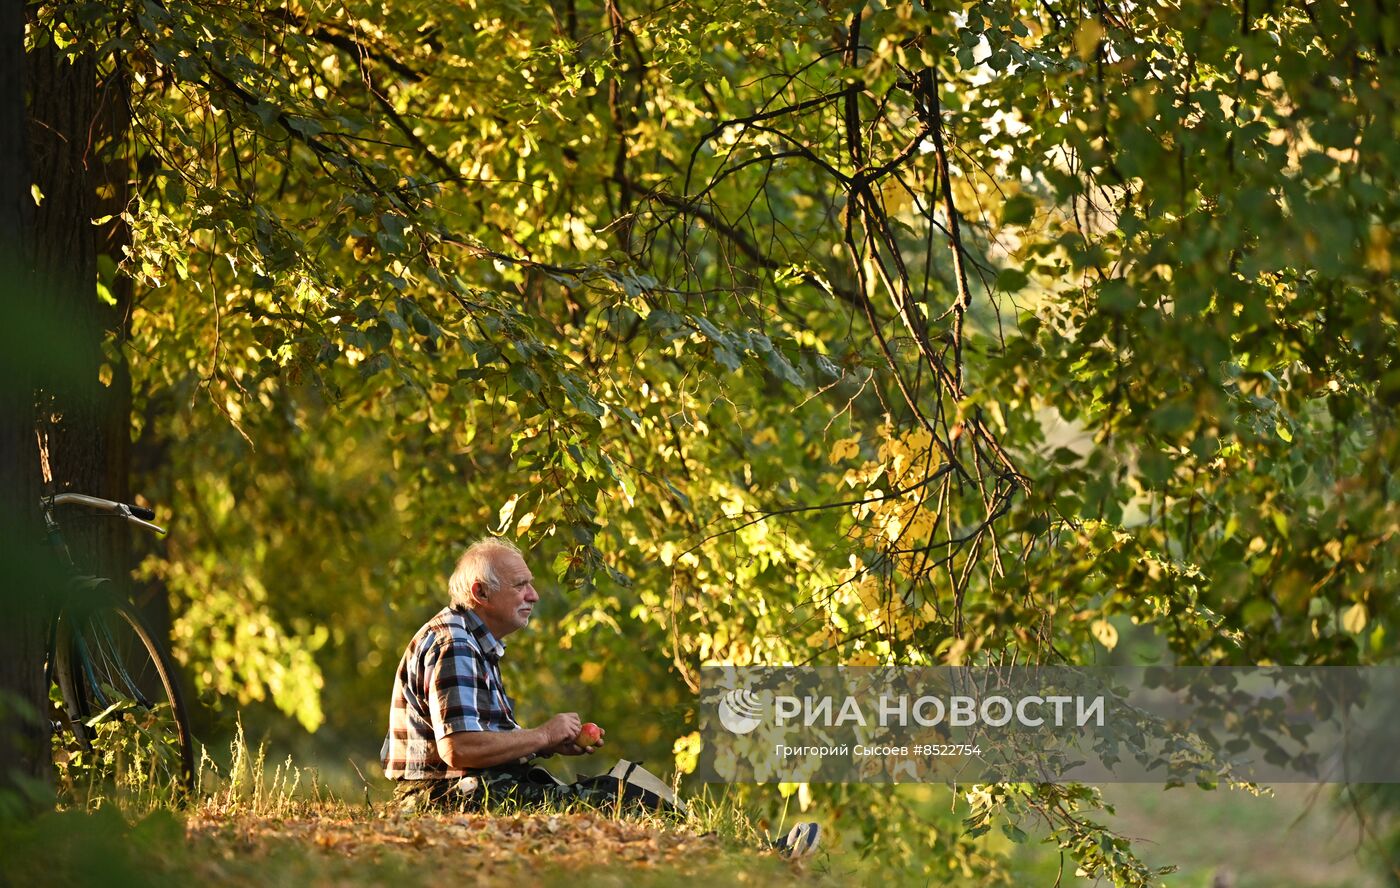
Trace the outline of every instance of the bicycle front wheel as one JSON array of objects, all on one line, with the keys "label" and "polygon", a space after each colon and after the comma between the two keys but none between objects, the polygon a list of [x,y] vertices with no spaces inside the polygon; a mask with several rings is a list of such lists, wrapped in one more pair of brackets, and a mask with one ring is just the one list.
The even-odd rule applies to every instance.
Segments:
[{"label": "bicycle front wheel", "polygon": [[104,599],[68,609],[60,623],[57,647],[62,690],[79,717],[74,726],[82,745],[92,754],[92,766],[104,782],[112,781],[119,790],[161,801],[179,801],[193,790],[193,752],[186,712],[172,664],[137,611],[127,601]]}]

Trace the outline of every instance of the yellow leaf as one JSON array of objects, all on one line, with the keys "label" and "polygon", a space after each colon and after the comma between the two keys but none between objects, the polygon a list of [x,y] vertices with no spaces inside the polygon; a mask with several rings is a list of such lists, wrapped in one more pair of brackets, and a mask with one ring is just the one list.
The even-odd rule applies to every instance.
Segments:
[{"label": "yellow leaf", "polygon": [[886,534],[891,542],[897,542],[901,539],[903,524],[899,515],[892,515],[888,517],[884,530]]},{"label": "yellow leaf", "polygon": [[1100,619],[1091,624],[1091,631],[1096,639],[1108,650],[1113,650],[1118,642],[1118,631],[1107,619]]},{"label": "yellow leaf", "polygon": [[854,586],[866,610],[870,612],[877,612],[882,609],[884,602],[878,581],[868,577]]},{"label": "yellow leaf", "polygon": [[890,184],[882,184],[879,189],[885,206],[885,211],[888,216],[896,216],[912,204],[912,194],[901,182],[886,180]]},{"label": "yellow leaf", "polygon": [[1085,19],[1081,23],[1075,35],[1076,52],[1081,60],[1088,60],[1093,56],[1102,37],[1104,32],[1100,24],[1095,19]]},{"label": "yellow leaf", "polygon": [[1349,633],[1358,634],[1364,630],[1368,620],[1368,614],[1366,606],[1361,603],[1356,603],[1342,613],[1341,620],[1343,628]]},{"label": "yellow leaf", "polygon": [[535,517],[533,512],[526,512],[518,521],[516,527],[516,533],[517,537],[523,536],[532,524]]},{"label": "yellow leaf", "polygon": [[756,445],[767,444],[775,444],[779,443],[780,439],[776,429],[769,427],[763,429],[753,436],[752,443]]},{"label": "yellow leaf", "polygon": [[694,771],[698,763],[698,757],[703,744],[697,731],[676,740],[673,749],[677,770],[681,773],[690,773]]},{"label": "yellow leaf", "polygon": [[833,445],[829,454],[829,461],[834,464],[858,455],[860,438],[858,435],[850,438],[839,440]]},{"label": "yellow leaf", "polygon": [[500,525],[499,532],[504,533],[510,523],[514,513],[515,508],[519,498],[519,494],[511,496],[503,505],[500,509],[499,514]]},{"label": "yellow leaf", "polygon": [[1390,273],[1392,266],[1388,229],[1382,225],[1372,225],[1366,252],[1366,264],[1370,269],[1386,274]]}]

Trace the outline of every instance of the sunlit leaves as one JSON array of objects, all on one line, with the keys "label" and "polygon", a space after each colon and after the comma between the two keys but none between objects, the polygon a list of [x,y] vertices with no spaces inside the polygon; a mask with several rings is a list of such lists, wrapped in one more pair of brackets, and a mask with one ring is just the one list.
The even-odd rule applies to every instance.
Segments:
[{"label": "sunlit leaves", "polygon": [[[143,180],[123,270],[142,290],[132,325],[138,425],[170,458],[142,472],[193,520],[161,561],[188,633],[179,649],[220,690],[260,687],[308,720],[315,664],[341,670],[324,712],[341,728],[367,721],[404,639],[439,594],[454,551],[487,528],[512,533],[557,580],[541,607],[560,637],[519,643],[581,680],[585,645],[677,713],[701,662],[968,662],[988,656],[1083,659],[1136,652],[1134,624],[1183,661],[1336,662],[1385,654],[1396,565],[1396,364],[1394,81],[1366,15],[1338,4],[1260,9],[978,2],[952,9],[836,6],[786,1],[622,8],[625,32],[596,4],[551,17],[500,3],[266,10],[238,5],[139,4],[131,18],[95,6],[92,30],[56,28],[65,45],[126,51]],[[1116,839],[1060,821],[1054,838],[1094,875],[1141,877]],[[939,172],[925,87],[935,89],[950,174]],[[520,696],[561,696],[570,688],[532,671]],[[979,796],[975,829],[1016,799]],[[208,476],[228,486],[217,502],[184,479]],[[694,755],[657,731],[654,754]],[[967,306],[949,230],[958,222]],[[857,11],[861,30],[853,57],[845,44]]]}]

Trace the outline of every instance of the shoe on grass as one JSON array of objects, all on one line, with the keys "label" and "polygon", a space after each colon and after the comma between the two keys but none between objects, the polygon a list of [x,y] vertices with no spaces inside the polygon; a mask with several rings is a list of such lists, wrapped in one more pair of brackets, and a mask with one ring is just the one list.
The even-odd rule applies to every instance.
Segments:
[{"label": "shoe on grass", "polygon": [[814,822],[802,822],[797,824],[789,831],[787,835],[772,842],[772,846],[782,856],[788,859],[799,859],[807,857],[815,852],[818,846],[820,838],[820,826]]}]

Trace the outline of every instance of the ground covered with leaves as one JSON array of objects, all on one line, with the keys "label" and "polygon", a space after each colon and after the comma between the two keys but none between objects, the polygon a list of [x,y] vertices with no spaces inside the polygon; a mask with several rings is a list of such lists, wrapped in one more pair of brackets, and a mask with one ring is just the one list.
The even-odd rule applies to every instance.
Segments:
[{"label": "ground covered with leaves", "polygon": [[405,816],[348,812],[339,810],[284,817],[202,811],[183,816],[161,809],[132,824],[114,812],[57,812],[26,823],[0,826],[1,885],[72,884],[134,885],[181,884],[277,886],[387,884],[398,886],[441,884],[444,878],[490,884],[670,884],[678,881],[707,880],[759,884],[838,881],[821,860],[803,866],[718,836],[593,813]]}]

